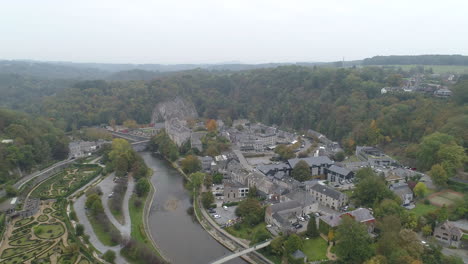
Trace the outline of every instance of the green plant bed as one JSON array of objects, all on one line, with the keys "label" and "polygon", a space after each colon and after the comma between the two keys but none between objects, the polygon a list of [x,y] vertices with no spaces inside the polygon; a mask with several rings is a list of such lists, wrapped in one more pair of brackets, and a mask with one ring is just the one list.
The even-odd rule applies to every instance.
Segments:
[{"label": "green plant bed", "polygon": [[3,259],[9,258],[15,256],[19,254],[23,254],[23,253],[33,249],[38,246],[37,244],[32,246],[26,247],[15,247],[6,249],[2,252],[1,257]]},{"label": "green plant bed", "polygon": [[54,239],[63,235],[65,231],[65,229],[63,225],[59,223],[54,223],[52,224],[41,224],[35,227],[34,228],[34,234],[38,237],[44,239]]},{"label": "green plant bed", "polygon": [[42,222],[44,222],[48,220],[50,218],[48,216],[43,214],[44,215],[40,215],[37,219],[37,221]]},{"label": "green plant bed", "polygon": [[80,264],[90,264],[89,260],[85,259],[81,258],[83,259],[79,259],[81,260],[77,263]]},{"label": "green plant bed", "polygon": [[1,263],[15,264],[18,264],[23,263],[32,258],[36,256],[41,254],[41,253],[49,248],[53,243],[54,242],[47,242],[45,243],[33,248],[33,249],[26,252],[22,252],[22,253],[14,257],[12,257],[8,259]]},{"label": "green plant bed", "polygon": [[58,260],[58,264],[66,264],[75,263],[78,257],[78,254],[68,254],[66,255],[61,255],[59,259]]},{"label": "green plant bed", "polygon": [[12,231],[12,233],[13,235],[19,233],[24,233],[24,230],[28,230],[32,227],[36,225],[37,225],[38,222],[35,221],[31,223],[23,226]]},{"label": "green plant bed", "polygon": [[43,211],[44,214],[47,214],[52,212],[54,211],[50,208],[45,208]]},{"label": "green plant bed", "polygon": [[306,240],[303,241],[303,250],[302,250],[307,257],[308,261],[315,261],[322,260],[327,258],[326,254],[328,245],[326,241],[322,238],[320,237],[316,237],[318,238],[313,238]]},{"label": "green plant bed", "polygon": [[14,246],[18,246],[22,247],[23,246],[27,246],[35,244],[39,241],[37,240],[31,240],[31,235],[26,235],[28,236],[24,236],[15,240],[10,241],[9,244],[9,245]]},{"label": "green plant bed", "polygon": [[25,218],[20,220],[16,222],[15,221],[14,227],[20,227],[29,223],[33,221],[34,219],[34,217],[27,217],[29,218]]}]

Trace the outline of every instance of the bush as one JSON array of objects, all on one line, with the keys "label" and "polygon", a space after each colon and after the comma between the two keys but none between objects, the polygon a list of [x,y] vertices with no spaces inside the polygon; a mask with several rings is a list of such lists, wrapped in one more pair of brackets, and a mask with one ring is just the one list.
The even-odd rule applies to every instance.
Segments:
[{"label": "bush", "polygon": [[106,251],[103,255],[102,258],[108,262],[113,263],[114,263],[116,257],[116,253],[114,251],[110,250]]}]

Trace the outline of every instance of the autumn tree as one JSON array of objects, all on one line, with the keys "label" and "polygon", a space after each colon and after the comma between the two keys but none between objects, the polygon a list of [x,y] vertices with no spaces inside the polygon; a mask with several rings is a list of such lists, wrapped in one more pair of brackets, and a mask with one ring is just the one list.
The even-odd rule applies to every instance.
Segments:
[{"label": "autumn tree", "polygon": [[125,120],[123,123],[123,126],[133,129],[138,128],[138,125],[136,121],[131,119],[127,119],[129,120]]},{"label": "autumn tree", "polygon": [[418,182],[414,188],[413,191],[418,198],[422,198],[426,196],[428,192],[427,186],[422,182]]},{"label": "autumn tree", "polygon": [[198,171],[201,170],[201,162],[196,156],[192,155],[188,155],[186,158],[181,161],[181,165],[184,172],[190,174]]},{"label": "autumn tree", "polygon": [[217,127],[217,125],[216,120],[212,119],[210,119],[206,121],[206,129],[211,132],[212,132],[216,131]]}]

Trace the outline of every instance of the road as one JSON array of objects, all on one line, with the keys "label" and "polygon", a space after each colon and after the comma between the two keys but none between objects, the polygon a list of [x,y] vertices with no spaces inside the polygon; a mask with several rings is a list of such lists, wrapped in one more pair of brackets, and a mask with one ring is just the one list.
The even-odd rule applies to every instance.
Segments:
[{"label": "road", "polygon": [[246,254],[257,250],[268,246],[271,242],[272,241],[271,239],[267,241],[260,244],[255,245],[252,247],[245,249],[241,251],[222,258],[211,263],[214,264],[221,264]]},{"label": "road", "polygon": [[104,206],[104,210],[109,219],[112,223],[121,233],[125,237],[130,237],[131,233],[131,223],[130,214],[128,206],[129,201],[135,185],[133,178],[129,178],[126,192],[123,201],[123,209],[124,223],[123,225],[115,219],[114,215],[111,212],[109,208],[109,195],[112,191],[115,184],[113,181],[114,173],[105,178],[102,182],[97,185],[102,189],[103,194],[101,198]]},{"label": "road", "polygon": [[89,237],[90,242],[96,249],[102,253],[104,253],[108,250],[112,250],[116,253],[116,257],[115,264],[126,264],[127,262],[120,254],[121,246],[112,246],[114,247],[104,245],[97,237],[87,216],[85,207],[86,197],[87,196],[83,195],[74,202],[73,206],[80,224],[84,225],[85,232]]},{"label": "road", "polygon": [[41,175],[50,171],[60,166],[65,164],[74,162],[76,160],[71,160],[67,159],[59,162],[43,170],[33,173],[22,178],[17,182],[13,185],[16,189],[19,189],[30,180]]}]

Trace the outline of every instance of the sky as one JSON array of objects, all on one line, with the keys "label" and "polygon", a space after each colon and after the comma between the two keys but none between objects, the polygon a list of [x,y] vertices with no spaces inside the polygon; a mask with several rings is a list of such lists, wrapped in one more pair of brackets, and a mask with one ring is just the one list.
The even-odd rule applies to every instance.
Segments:
[{"label": "sky", "polygon": [[165,1],[151,0],[83,0],[75,1],[53,0],[0,0],[0,59],[30,59],[34,60],[113,63],[147,63],[162,64],[239,62],[246,63],[291,62],[353,60],[379,55],[468,54],[468,0],[433,1],[407,0],[259,0],[169,0]]}]

